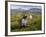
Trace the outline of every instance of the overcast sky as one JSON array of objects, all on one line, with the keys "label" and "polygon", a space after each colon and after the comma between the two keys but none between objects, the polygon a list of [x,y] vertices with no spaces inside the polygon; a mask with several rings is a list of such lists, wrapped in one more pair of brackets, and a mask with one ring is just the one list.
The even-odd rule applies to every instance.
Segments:
[{"label": "overcast sky", "polygon": [[32,8],[37,8],[41,9],[41,6],[37,6],[29,5],[19,5],[11,4],[10,7],[10,9],[21,9],[28,10]]}]

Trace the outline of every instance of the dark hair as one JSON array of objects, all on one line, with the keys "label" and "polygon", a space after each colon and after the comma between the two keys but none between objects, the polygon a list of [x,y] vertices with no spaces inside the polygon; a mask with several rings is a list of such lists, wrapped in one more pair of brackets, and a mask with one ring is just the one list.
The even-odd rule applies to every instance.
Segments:
[{"label": "dark hair", "polygon": [[26,19],[27,17],[28,16],[23,16],[23,19]]}]

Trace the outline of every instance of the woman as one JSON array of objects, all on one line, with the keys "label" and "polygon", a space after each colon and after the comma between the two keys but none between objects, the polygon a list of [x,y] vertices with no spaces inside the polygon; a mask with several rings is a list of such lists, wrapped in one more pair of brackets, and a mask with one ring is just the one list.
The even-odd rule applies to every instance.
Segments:
[{"label": "woman", "polygon": [[23,16],[22,20],[21,18],[20,26],[21,28],[26,26],[27,22],[26,18],[27,20],[27,16]]}]

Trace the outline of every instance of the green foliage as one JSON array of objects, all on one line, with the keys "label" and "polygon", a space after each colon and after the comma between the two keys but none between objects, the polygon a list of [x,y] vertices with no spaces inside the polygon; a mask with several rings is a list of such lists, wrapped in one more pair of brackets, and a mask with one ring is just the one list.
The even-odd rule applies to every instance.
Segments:
[{"label": "green foliage", "polygon": [[[25,28],[21,28],[20,30],[20,26],[19,21],[21,18],[23,16],[18,13],[18,15],[12,15],[11,18],[11,30],[12,32],[19,31],[32,31],[41,30],[41,21],[42,23],[41,19],[42,21],[41,17],[42,19],[41,15],[33,14],[32,15],[33,18],[31,19],[27,18],[27,22],[28,20],[26,27]],[[25,14],[28,16],[30,14]],[[24,14],[23,13],[23,15],[24,15]]]}]

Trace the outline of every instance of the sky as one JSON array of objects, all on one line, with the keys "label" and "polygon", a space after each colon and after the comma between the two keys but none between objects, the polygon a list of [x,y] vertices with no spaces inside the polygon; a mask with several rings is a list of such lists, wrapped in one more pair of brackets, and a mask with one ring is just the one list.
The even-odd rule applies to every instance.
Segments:
[{"label": "sky", "polygon": [[29,5],[19,5],[11,4],[10,7],[10,9],[19,9],[28,10],[32,8],[37,8],[41,9],[41,6],[37,6]]}]

